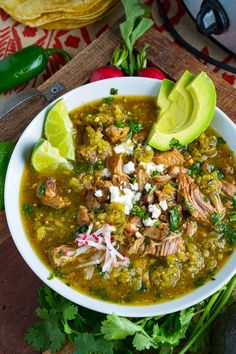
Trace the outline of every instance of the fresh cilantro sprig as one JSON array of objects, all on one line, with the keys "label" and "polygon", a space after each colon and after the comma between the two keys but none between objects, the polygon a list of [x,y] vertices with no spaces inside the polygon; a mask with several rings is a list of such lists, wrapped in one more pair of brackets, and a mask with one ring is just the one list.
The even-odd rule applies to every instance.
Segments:
[{"label": "fresh cilantro sprig", "polygon": [[78,165],[73,168],[73,170],[74,172],[79,174],[80,173],[85,172],[90,175],[94,175],[93,174],[95,170],[100,170],[104,168],[104,164],[101,162],[97,162],[93,164],[88,162],[86,162],[82,161],[84,162],[78,162]]},{"label": "fresh cilantro sprig", "polygon": [[125,71],[128,75],[133,76],[135,72],[138,72],[146,66],[146,51],[148,46],[146,43],[139,54],[134,51],[134,46],[136,42],[147,30],[151,28],[154,22],[150,19],[145,16],[149,15],[150,11],[147,7],[143,5],[137,0],[121,0],[125,10],[125,14],[126,18],[124,22],[120,24],[120,32],[124,43],[122,47],[117,47],[114,52],[112,57],[111,64]]},{"label": "fresh cilantro sprig", "polygon": [[148,217],[146,211],[142,208],[140,207],[136,204],[134,204],[131,210],[131,211],[133,214],[138,216],[144,219],[148,219],[146,218]]},{"label": "fresh cilantro sprig", "polygon": [[155,349],[159,353],[172,353],[176,348],[179,354],[184,354],[194,348],[208,349],[207,345],[210,342],[204,339],[210,334],[209,328],[210,324],[215,320],[220,313],[223,307],[227,304],[236,285],[236,276],[234,276],[229,283],[204,301],[196,305],[171,314],[158,316],[149,317],[141,319],[130,319],[112,314],[107,316],[87,309],[77,305],[64,298],[46,286],[40,287],[38,301],[40,306],[36,311],[36,316],[40,319],[27,330],[25,337],[26,342],[32,346],[35,350],[40,351],[50,350],[52,352],[56,352],[62,348],[65,343],[70,342],[75,346],[74,354],[115,354],[124,353],[131,354],[138,351],[147,350],[151,348]]},{"label": "fresh cilantro sprig", "polygon": [[177,205],[175,206],[171,209],[169,213],[170,213],[170,229],[173,230],[173,231],[178,229],[180,224],[181,217],[178,206]]},{"label": "fresh cilantro sprig", "polygon": [[129,127],[129,137],[131,137],[135,134],[139,132],[144,129],[144,128],[143,124],[139,123],[134,120],[129,119],[129,120],[122,122],[115,122],[114,125],[119,128]]}]

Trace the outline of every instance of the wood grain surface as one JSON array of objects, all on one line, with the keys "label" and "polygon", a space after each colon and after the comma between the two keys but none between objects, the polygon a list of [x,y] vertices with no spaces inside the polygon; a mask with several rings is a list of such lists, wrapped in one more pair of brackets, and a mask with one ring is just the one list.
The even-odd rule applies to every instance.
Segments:
[{"label": "wood grain surface", "polygon": [[[0,354],[33,354],[33,350],[25,344],[22,338],[27,327],[34,321],[33,314],[36,307],[37,291],[40,281],[32,272],[20,256],[10,236],[3,211],[0,215],[0,277],[1,281],[0,296]],[[236,123],[235,89],[207,69],[203,64],[177,45],[158,32],[151,29],[137,44],[136,49],[140,50],[144,43],[149,43],[148,58],[149,63],[162,69],[169,78],[176,79],[187,69],[194,73],[206,70],[212,78],[216,86],[218,98],[217,105],[228,114],[231,119]],[[117,26],[104,33],[96,40],[76,56],[65,66],[40,86],[39,90],[44,91],[56,81],[61,82],[65,87],[66,92],[87,82],[92,71],[97,67],[108,63],[114,49],[120,41],[117,31]],[[46,104],[41,98],[33,98],[0,120],[0,140],[17,140],[28,124]]]}]

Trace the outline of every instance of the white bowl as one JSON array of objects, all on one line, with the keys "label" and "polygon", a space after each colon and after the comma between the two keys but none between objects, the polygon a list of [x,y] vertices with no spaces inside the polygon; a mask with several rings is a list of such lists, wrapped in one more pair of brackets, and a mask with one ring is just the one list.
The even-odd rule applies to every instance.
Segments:
[{"label": "white bowl", "polygon": [[[20,192],[20,185],[25,164],[30,155],[34,145],[42,135],[44,118],[47,110],[55,102],[53,102],[40,112],[29,125],[24,132],[18,142],[12,155],[7,172],[5,188],[5,205],[8,224],[14,241],[20,253],[29,266],[42,281],[61,295],[78,304],[96,311],[107,313],[115,313],[119,315],[131,317],[142,317],[166,314],[174,312],[193,305],[201,301],[211,295],[221,287],[233,276],[236,271],[236,252],[233,253],[224,266],[216,275],[214,281],[209,281],[204,285],[189,293],[174,300],[158,304],[139,306],[123,305],[111,303],[96,299],[85,295],[65,285],[61,280],[56,278],[48,280],[49,272],[48,268],[44,265],[34,251],[27,237],[23,227],[20,212],[20,204],[19,200]],[[109,79],[92,83],[75,89],[62,96],[64,99],[69,110],[71,110],[85,103],[110,95],[110,89],[114,87],[119,90],[119,95],[131,95],[156,96],[158,90],[161,84],[159,80],[144,78],[132,77],[130,78],[121,78]],[[216,108],[215,114],[211,124],[227,142],[231,149],[236,153],[236,127],[232,122],[220,109]]]}]

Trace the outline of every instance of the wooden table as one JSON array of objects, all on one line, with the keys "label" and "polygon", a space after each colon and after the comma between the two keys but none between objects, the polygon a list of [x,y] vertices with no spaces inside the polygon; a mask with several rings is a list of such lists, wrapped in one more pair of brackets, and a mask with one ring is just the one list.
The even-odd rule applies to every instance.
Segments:
[{"label": "wooden table", "polygon": [[[40,280],[28,267],[19,254],[11,238],[3,211],[0,215],[0,277],[1,281],[0,296],[0,354],[32,354],[33,350],[23,342],[23,335],[28,326],[34,322],[33,312],[37,306],[37,290],[40,284]],[[236,92],[234,88],[210,71],[198,60],[174,43],[155,30],[150,29],[137,44],[136,49],[140,50],[144,43],[149,43],[148,57],[149,65],[156,66],[163,70],[169,78],[176,80],[187,68],[195,74],[203,70],[207,71],[215,83],[217,94],[217,104],[236,124]],[[39,90],[44,91],[56,81],[61,82],[65,88],[64,93],[87,82],[92,71],[99,66],[108,64],[114,49],[120,41],[116,26],[106,31],[96,40],[76,56],[65,66],[40,86]],[[11,114],[0,120],[0,140],[17,140],[27,125],[46,104],[39,98],[34,98],[16,109]]]}]

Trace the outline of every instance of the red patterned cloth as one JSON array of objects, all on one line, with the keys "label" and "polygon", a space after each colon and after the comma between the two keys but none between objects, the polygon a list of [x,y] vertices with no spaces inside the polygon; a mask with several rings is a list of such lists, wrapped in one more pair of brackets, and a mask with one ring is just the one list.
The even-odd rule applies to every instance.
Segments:
[{"label": "red patterned cloth", "polygon": [[[69,52],[72,56],[82,50],[96,38],[112,24],[118,20],[123,14],[121,5],[115,12],[102,20],[89,26],[74,30],[46,30],[31,28],[14,21],[14,20],[0,8],[0,59],[20,49],[32,44],[42,45],[44,48],[53,47],[62,48]],[[198,33],[194,23],[182,4],[181,0],[164,0],[163,3],[166,11],[172,23],[180,34],[194,46],[203,52],[225,63],[236,66],[235,57],[218,48],[213,42]],[[13,91],[0,95],[0,103],[4,102],[8,96],[15,92],[19,92],[27,87],[37,87],[40,83],[44,81],[66,63],[62,56],[55,55],[50,57],[48,65],[45,71],[28,83]],[[141,1],[151,8],[151,15],[155,22],[155,29],[172,38],[166,30],[160,17],[155,0]],[[232,85],[236,86],[235,75],[221,70],[213,66],[208,65],[215,73],[227,81]]]}]

